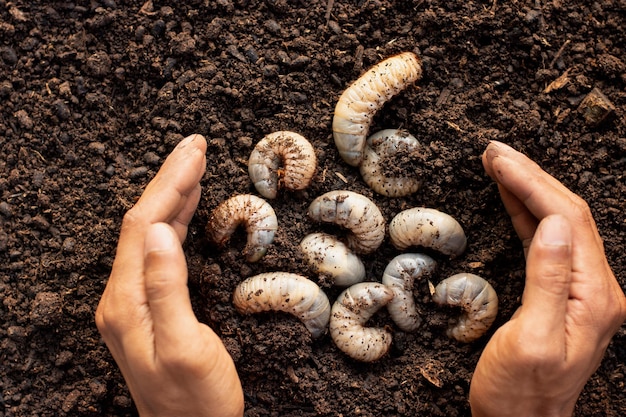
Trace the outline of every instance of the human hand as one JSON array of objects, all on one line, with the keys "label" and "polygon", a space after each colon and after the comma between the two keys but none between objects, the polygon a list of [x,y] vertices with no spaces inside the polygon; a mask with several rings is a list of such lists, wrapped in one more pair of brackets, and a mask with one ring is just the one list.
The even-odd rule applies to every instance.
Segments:
[{"label": "human hand", "polygon": [[521,305],[510,320],[496,331],[482,353],[473,376],[470,389],[470,402],[473,416],[570,416],[586,382],[598,367],[610,340],[626,318],[626,298],[608,264],[601,239],[587,203],[525,156],[502,143],[492,141],[483,155],[483,164],[489,176],[496,181],[505,207],[524,246],[526,255],[526,282]]},{"label": "human hand", "polygon": [[206,168],[206,141],[201,135],[192,135],[181,141],[167,159],[134,207],[124,216],[115,260],[109,280],[96,312],[96,324],[127,382],[131,394],[142,417],[165,416],[243,416],[243,397],[241,385],[232,360],[218,336],[207,326],[199,322],[193,313],[187,286],[187,267],[182,245],[187,233],[187,228],[200,199],[201,189],[199,182]]}]

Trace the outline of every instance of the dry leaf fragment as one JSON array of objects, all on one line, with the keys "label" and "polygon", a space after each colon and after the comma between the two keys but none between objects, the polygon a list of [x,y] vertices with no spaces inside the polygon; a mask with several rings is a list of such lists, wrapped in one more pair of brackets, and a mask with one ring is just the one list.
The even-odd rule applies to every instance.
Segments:
[{"label": "dry leaf fragment", "polygon": [[547,94],[555,90],[561,89],[562,88],[566,85],[567,85],[570,80],[569,76],[569,72],[570,70],[568,69],[560,76],[548,85],[543,91],[543,93]]}]

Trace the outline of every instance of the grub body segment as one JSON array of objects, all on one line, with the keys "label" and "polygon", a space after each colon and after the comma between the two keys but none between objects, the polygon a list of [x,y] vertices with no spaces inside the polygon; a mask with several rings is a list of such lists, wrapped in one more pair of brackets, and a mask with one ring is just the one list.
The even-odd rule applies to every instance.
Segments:
[{"label": "grub body segment", "polygon": [[376,250],[384,240],[386,228],[386,222],[379,208],[368,198],[355,192],[344,190],[336,190],[324,194],[316,198],[309,206],[308,214],[311,219],[318,222],[334,223],[350,231],[346,237],[348,247],[359,254],[368,254]]},{"label": "grub body segment", "polygon": [[316,172],[317,160],[314,149],[310,142],[300,134],[289,131],[278,131],[266,135],[254,148],[249,158],[248,165],[249,176],[258,192],[264,197],[270,199],[276,198],[278,191],[283,187],[289,190],[301,190],[307,188]]},{"label": "grub body segment", "polygon": [[422,207],[416,207],[399,212],[390,223],[389,228],[390,242],[398,249],[403,250],[413,246],[433,249],[452,257],[456,257],[462,254],[466,249],[467,241],[464,231],[460,224],[451,216],[435,209]]},{"label": "grub body segment", "polygon": [[393,299],[386,305],[392,319],[401,330],[408,332],[416,331],[422,321],[417,309],[413,293],[415,280],[428,279],[435,270],[436,266],[434,259],[426,255],[417,253],[405,253],[397,256],[389,262],[383,273],[382,283],[388,287],[393,291],[394,295]]},{"label": "grub body segment", "polygon": [[362,281],[365,279],[365,267],[359,257],[355,254],[343,243],[334,236],[323,233],[313,233],[306,236],[301,242],[299,247],[306,261],[320,277],[321,280],[326,281],[333,285],[340,286],[349,286]]},{"label": "grub body segment", "polygon": [[317,284],[305,277],[297,274],[284,272],[269,272],[256,275],[245,280],[236,287],[233,297],[233,303],[239,312],[243,314],[250,314],[271,311],[280,311],[292,314],[300,320],[310,332],[314,339],[324,334],[328,325],[330,316],[330,303],[325,293]]},{"label": "grub body segment", "polygon": [[490,283],[481,277],[470,273],[460,273],[445,279],[438,284],[435,288],[431,289],[433,300],[439,304],[459,307],[464,311],[459,317],[451,320],[451,324],[447,331],[448,336],[462,342],[469,343],[484,335],[496,319],[498,308],[498,297]]},{"label": "grub body segment", "polygon": [[422,182],[415,172],[407,173],[401,173],[397,175],[387,175],[385,171],[392,171],[386,165],[390,164],[394,157],[399,156],[410,157],[419,154],[421,146],[418,140],[411,134],[401,129],[386,129],[375,133],[369,137],[363,150],[363,158],[360,168],[361,176],[371,189],[380,194],[389,197],[399,197],[406,196],[415,192],[420,188]]},{"label": "grub body segment", "polygon": [[422,65],[421,60],[414,52],[404,52],[388,58],[378,63],[366,71],[343,92],[338,101],[335,108],[332,127],[334,140],[340,154],[344,161],[353,166],[360,166],[363,156],[363,150],[371,122],[374,116],[384,103],[418,80],[422,74]]},{"label": "grub body segment", "polygon": [[388,351],[392,341],[392,335],[386,328],[365,327],[366,323],[378,310],[386,305],[393,297],[393,291],[381,283],[371,282],[362,282],[349,287],[341,293],[333,305],[329,326],[331,337],[338,348],[352,358],[364,362],[373,362],[383,357]]},{"label": "grub body segment", "polygon": [[247,242],[243,252],[249,262],[256,262],[262,258],[273,241],[278,225],[276,214],[270,204],[262,198],[249,194],[242,194],[231,197],[219,204],[212,212],[206,227],[206,233],[208,238],[217,245],[222,247],[229,241],[231,236],[240,225],[245,227],[247,235]]}]

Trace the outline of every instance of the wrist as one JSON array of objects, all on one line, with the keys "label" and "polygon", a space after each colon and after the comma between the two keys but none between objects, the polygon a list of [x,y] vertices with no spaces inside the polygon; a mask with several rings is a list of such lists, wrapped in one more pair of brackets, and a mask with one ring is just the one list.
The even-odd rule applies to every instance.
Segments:
[{"label": "wrist", "polygon": [[480,401],[474,400],[470,395],[470,405],[472,417],[571,417],[573,413],[575,403],[561,402],[557,400],[537,399],[522,399],[514,394],[504,401],[496,401],[486,402],[481,399]]}]

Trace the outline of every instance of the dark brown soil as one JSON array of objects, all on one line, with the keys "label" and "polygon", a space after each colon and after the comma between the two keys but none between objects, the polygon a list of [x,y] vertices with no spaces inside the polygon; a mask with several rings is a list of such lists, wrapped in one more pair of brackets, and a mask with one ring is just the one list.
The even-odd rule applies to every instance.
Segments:
[{"label": "dark brown soil", "polygon": [[[123,416],[136,414],[125,383],[94,325],[94,312],[112,266],[121,219],[178,141],[194,131],[205,135],[209,143],[205,192],[186,243],[194,305],[199,318],[221,334],[240,371],[249,416],[416,416],[468,416],[468,386],[485,340],[463,346],[444,336],[448,312],[430,303],[426,282],[420,282],[414,294],[426,321],[415,334],[401,333],[383,311],[372,322],[395,331],[391,354],[375,364],[358,363],[344,356],[327,336],[313,342],[302,324],[287,314],[238,315],[230,303],[231,292],[241,279],[265,271],[291,271],[314,277],[302,262],[296,247],[305,234],[325,228],[308,221],[305,214],[311,199],[333,189],[351,189],[373,198],[389,221],[398,211],[415,206],[431,206],[456,216],[470,239],[466,254],[452,261],[436,255],[440,266],[435,281],[460,271],[473,271],[492,282],[502,301],[497,325],[504,323],[518,305],[524,278],[524,255],[492,182],[483,172],[480,156],[489,139],[499,139],[523,151],[589,202],[622,288],[626,288],[626,121],[626,4],[624,0],[570,1],[400,1],[382,0],[338,1],[237,0],[156,2],[101,0],[92,2],[0,0],[0,416]],[[340,160],[331,136],[332,111],[341,91],[365,69],[387,56],[406,50],[418,50],[424,61],[424,79],[392,100],[377,114],[371,131],[402,126],[428,147],[428,158],[418,168],[424,175],[424,187],[411,197],[391,199],[372,194],[356,170]],[[207,244],[203,229],[212,208],[233,194],[255,192],[247,174],[247,159],[256,141],[275,130],[295,130],[314,144],[320,164],[312,186],[303,193],[282,193],[272,202],[281,225],[268,255],[255,265],[242,261],[243,233],[237,233],[228,248],[220,251]],[[626,416],[626,329],[623,325],[577,404],[575,416]],[[595,86],[616,106],[612,116],[593,126],[578,105]],[[386,263],[398,253],[387,241],[375,255],[364,259],[370,280],[379,280]],[[569,82],[545,89],[565,74]],[[326,288],[332,300],[339,290]]]}]

